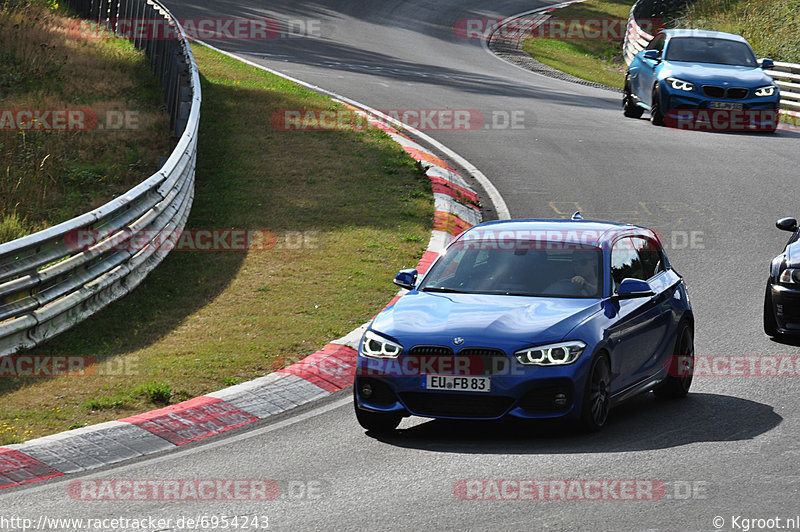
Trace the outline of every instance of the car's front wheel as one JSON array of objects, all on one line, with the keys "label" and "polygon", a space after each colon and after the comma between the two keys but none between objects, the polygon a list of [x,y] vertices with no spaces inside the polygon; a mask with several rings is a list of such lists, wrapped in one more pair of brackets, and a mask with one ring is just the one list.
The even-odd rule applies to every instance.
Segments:
[{"label": "car's front wheel", "polygon": [[636,104],[635,99],[632,94],[630,84],[630,77],[626,75],[625,84],[624,84],[622,105],[624,116],[631,118],[640,118],[645,110]]},{"label": "car's front wheel", "polygon": [[764,331],[768,336],[773,337],[777,336],[778,333],[777,328],[777,323],[774,312],[774,306],[772,300],[770,283],[768,281],[764,298],[763,321]]},{"label": "car's front wheel", "polygon": [[664,126],[664,119],[663,110],[661,109],[660,92],[657,86],[653,89],[651,101],[650,120],[653,125],[660,126]]},{"label": "car's front wheel", "polygon": [[588,432],[594,432],[600,430],[606,423],[610,407],[610,367],[608,358],[602,353],[593,360],[587,380],[586,388],[583,399],[581,421],[582,428]]},{"label": "car's front wheel", "polygon": [[354,389],[354,407],[357,420],[362,427],[366,430],[375,433],[384,433],[392,431],[397,428],[402,419],[402,415],[393,413],[373,412],[361,409],[359,406]]},{"label": "car's front wheel", "polygon": [[669,374],[659,386],[653,390],[654,394],[658,397],[671,398],[678,398],[685,397],[688,393],[693,379],[694,361],[693,336],[692,331],[688,324],[684,323],[679,330],[673,355],[670,361],[668,372]]}]

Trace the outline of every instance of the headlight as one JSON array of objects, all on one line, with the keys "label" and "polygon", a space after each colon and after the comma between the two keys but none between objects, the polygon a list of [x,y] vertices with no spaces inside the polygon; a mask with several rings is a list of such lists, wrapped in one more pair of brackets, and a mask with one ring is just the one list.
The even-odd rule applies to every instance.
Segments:
[{"label": "headlight", "polygon": [[690,82],[671,77],[666,79],[669,84],[670,82],[671,87],[676,90],[690,91],[694,91],[694,85]]},{"label": "headlight", "polygon": [[586,344],[580,341],[570,341],[561,343],[529,348],[515,352],[515,356],[520,363],[524,365],[537,365],[541,366],[556,365],[565,365],[574,362],[580,355],[586,347]]},{"label": "headlight", "polygon": [[773,85],[761,87],[755,90],[755,95],[759,97],[766,97],[771,96],[775,94],[776,87]]},{"label": "headlight", "polygon": [[800,269],[794,268],[787,268],[781,272],[779,278],[779,282],[783,284],[800,284]]},{"label": "headlight", "polygon": [[380,336],[372,331],[367,331],[362,338],[361,345],[361,353],[366,356],[376,358],[396,358],[402,352],[403,348],[398,344]]}]

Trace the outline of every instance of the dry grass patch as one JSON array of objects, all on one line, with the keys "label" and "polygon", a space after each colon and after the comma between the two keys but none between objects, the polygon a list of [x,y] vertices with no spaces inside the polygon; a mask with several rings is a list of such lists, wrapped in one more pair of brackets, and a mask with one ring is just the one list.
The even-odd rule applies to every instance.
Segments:
[{"label": "dry grass patch", "polygon": [[[78,39],[70,31],[71,19],[38,5],[7,6],[0,3],[0,243],[61,222],[101,205],[140,182],[157,170],[160,157],[167,156],[171,150],[169,119],[162,105],[161,91],[144,55],[126,40],[113,38],[109,33],[106,39]],[[18,111],[86,110],[83,130],[48,129]],[[126,112],[129,119],[118,129],[111,129]],[[56,127],[51,114],[45,118],[51,128]],[[95,116],[101,128],[92,126]]]}]

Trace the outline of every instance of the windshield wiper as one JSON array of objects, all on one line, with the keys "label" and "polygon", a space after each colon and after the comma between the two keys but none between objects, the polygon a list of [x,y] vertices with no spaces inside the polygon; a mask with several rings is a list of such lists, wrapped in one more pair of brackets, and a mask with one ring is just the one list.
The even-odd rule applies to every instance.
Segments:
[{"label": "windshield wiper", "polygon": [[453,293],[469,293],[462,290],[445,287],[436,287],[433,286],[429,287],[425,287],[421,288],[421,291],[430,292]]},{"label": "windshield wiper", "polygon": [[539,295],[532,293],[528,292],[524,292],[509,290],[484,290],[479,293],[490,295],[504,295],[519,296],[532,297],[536,297]]}]

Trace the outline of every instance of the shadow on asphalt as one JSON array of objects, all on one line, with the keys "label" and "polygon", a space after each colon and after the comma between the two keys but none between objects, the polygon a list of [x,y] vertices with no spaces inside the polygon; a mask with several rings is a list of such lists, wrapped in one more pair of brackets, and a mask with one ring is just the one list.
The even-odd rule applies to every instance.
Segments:
[{"label": "shadow on asphalt", "polygon": [[385,443],[400,447],[440,452],[487,454],[560,454],[640,451],[662,449],[700,442],[715,442],[748,441],[776,427],[784,419],[768,405],[740,398],[717,394],[697,393],[680,400],[660,400],[649,394],[644,394],[612,409],[607,426],[599,433],[585,434],[576,429],[575,425],[565,422],[524,420],[513,418],[496,421],[433,420],[386,435],[367,434]]}]

